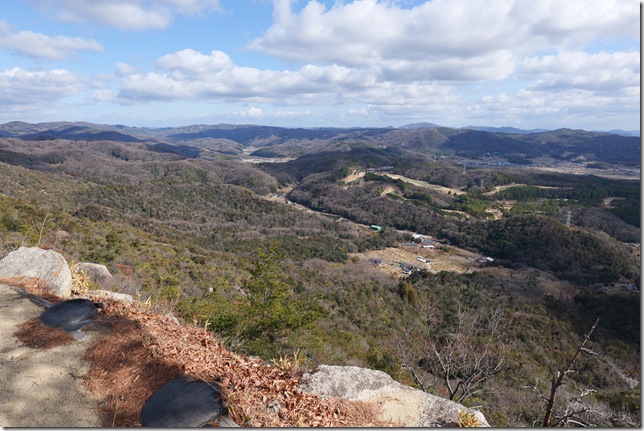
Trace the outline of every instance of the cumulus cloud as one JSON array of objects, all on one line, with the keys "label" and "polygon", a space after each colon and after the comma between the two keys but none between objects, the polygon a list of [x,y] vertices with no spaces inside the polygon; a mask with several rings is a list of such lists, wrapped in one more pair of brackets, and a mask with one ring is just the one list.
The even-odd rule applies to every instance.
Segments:
[{"label": "cumulus cloud", "polygon": [[10,69],[0,70],[0,103],[14,105],[43,104],[76,94],[86,89],[86,81],[83,77],[63,69],[55,69],[48,71],[28,71],[17,67]]},{"label": "cumulus cloud", "polygon": [[[404,8],[409,2],[393,0],[335,1],[331,7],[315,1],[274,0],[273,24],[246,47],[284,60],[289,66],[281,70],[239,66],[229,54],[220,50],[200,51],[188,48],[157,57],[153,70],[118,62],[110,79],[117,79],[117,85],[66,81],[72,74],[57,76],[50,72],[17,71],[17,75],[34,74],[16,82],[15,94],[3,97],[18,100],[17,91],[25,91],[29,100],[32,93],[27,81],[36,82],[49,97],[55,97],[57,89],[49,90],[48,83],[61,78],[60,98],[77,93],[80,87],[92,85],[93,91],[85,100],[125,104],[172,101],[239,103],[246,107],[236,115],[244,118],[319,120],[319,106],[329,106],[335,117],[357,118],[376,123],[383,117],[389,123],[433,120],[450,124],[471,124],[480,119],[479,123],[521,125],[522,118],[540,116],[551,119],[571,118],[586,107],[596,116],[639,111],[639,53],[633,42],[639,40],[639,8],[630,0],[542,0],[528,4],[518,0],[435,0]],[[202,0],[96,0],[30,0],[35,5],[50,16],[69,22],[91,22],[128,30],[142,30],[167,27],[177,15],[195,15],[219,10],[219,2]],[[103,48],[93,40],[12,31],[0,19],[0,45],[35,57],[57,59],[64,52],[95,51]],[[626,39],[633,51],[596,52]],[[0,87],[9,82],[5,75]]]},{"label": "cumulus cloud", "polygon": [[467,106],[466,117],[474,124],[504,124],[508,125],[551,128],[562,127],[575,127],[589,130],[618,128],[614,124],[637,124],[639,120],[639,87],[628,87],[615,91],[599,91],[592,86],[580,85],[572,85],[560,86],[554,91],[548,86],[537,84],[508,93],[504,92],[480,98],[476,103]]},{"label": "cumulus cloud", "polygon": [[187,49],[161,57],[156,63],[158,71],[147,73],[136,73],[121,77],[121,97],[136,99],[172,99],[205,100],[212,98],[234,98],[289,103],[289,98],[295,98],[300,102],[308,98],[317,103],[327,103],[335,98],[337,93],[361,91],[375,86],[376,78],[372,70],[354,69],[336,65],[324,66],[306,65],[297,70],[265,70],[235,65],[225,52],[213,51],[207,55],[191,49]]},{"label": "cumulus cloud", "polygon": [[[372,111],[403,116],[403,113],[414,116],[436,112],[444,113],[458,109],[460,98],[454,94],[455,87],[441,83],[415,82],[403,83],[383,82],[378,80],[378,70],[350,68],[336,65],[324,66],[307,65],[295,70],[263,70],[238,66],[217,51],[207,55],[190,50],[184,50],[164,57],[157,62],[158,70],[148,73],[137,73],[122,77],[119,98],[123,103],[142,102],[154,100],[165,101],[175,100],[241,102],[254,104],[253,108],[243,113],[243,117],[261,118],[265,120],[308,119],[313,118],[308,107],[323,106],[348,106],[368,104],[377,108]],[[302,110],[288,109],[277,112],[261,110],[263,106],[298,106]],[[185,71],[187,63],[195,67]]]},{"label": "cumulus cloud", "polygon": [[[388,72],[389,79],[462,80],[466,81],[477,80],[503,79],[508,76],[522,56],[548,49],[579,47],[593,42],[599,33],[608,38],[639,37],[639,7],[630,0],[566,0],[542,0],[530,4],[517,0],[469,0],[465,2],[455,2],[451,0],[432,0],[410,8],[403,8],[396,2],[372,0],[337,2],[330,8],[314,0],[308,1],[300,13],[293,12],[291,0],[275,0],[274,24],[261,36],[252,41],[247,47],[291,62],[336,64],[357,67],[368,65],[378,65]],[[456,73],[444,73],[446,61],[451,62]]]},{"label": "cumulus cloud", "polygon": [[598,92],[609,92],[615,95],[621,91],[630,88],[639,88],[640,78],[640,52],[618,52],[612,53],[602,52],[594,54],[578,51],[576,52],[561,52],[555,55],[547,55],[539,57],[531,57],[523,60],[521,70],[528,77],[536,77],[538,81],[533,88],[540,90],[564,90],[572,88]]},{"label": "cumulus cloud", "polygon": [[309,110],[295,111],[297,110],[272,110],[274,109],[267,110],[257,106],[252,106],[247,109],[236,113],[236,116],[241,118],[255,120],[267,121],[272,122],[284,120],[295,120],[300,121],[309,119],[313,113]]},{"label": "cumulus cloud", "polygon": [[254,106],[253,106],[248,109],[248,110],[240,112],[239,115],[243,117],[251,117],[256,118],[263,117],[264,113],[262,109],[258,107]]},{"label": "cumulus cloud", "polygon": [[0,46],[18,54],[40,59],[57,60],[62,60],[77,52],[82,51],[102,52],[104,47],[93,39],[88,39],[58,35],[51,36],[30,31],[14,31],[8,23],[0,20]]},{"label": "cumulus cloud", "polygon": [[157,66],[163,69],[177,71],[189,75],[206,76],[209,74],[233,69],[234,65],[230,58],[226,53],[216,50],[207,55],[191,49],[185,49],[175,53],[166,55],[158,59]]},{"label": "cumulus cloud", "polygon": [[109,102],[117,102],[118,91],[111,89],[101,89],[94,91],[88,100],[91,102],[100,102],[104,103]]},{"label": "cumulus cloud", "polygon": [[116,67],[116,75],[120,76],[124,76],[136,73],[139,72],[137,68],[127,64],[128,63],[121,62],[117,62]]},{"label": "cumulus cloud", "polygon": [[219,0],[94,0],[90,1],[82,0],[30,0],[30,3],[36,7],[48,17],[66,22],[79,23],[91,22],[123,30],[132,30],[137,31],[161,29],[168,27],[172,23],[174,15],[197,15],[220,10]]}]

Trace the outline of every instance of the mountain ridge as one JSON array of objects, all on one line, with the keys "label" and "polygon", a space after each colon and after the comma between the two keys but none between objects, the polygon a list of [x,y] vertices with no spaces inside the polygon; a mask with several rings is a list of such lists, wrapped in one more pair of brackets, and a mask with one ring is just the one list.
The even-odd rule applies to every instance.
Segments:
[{"label": "mountain ridge", "polygon": [[251,155],[255,157],[296,157],[304,153],[328,151],[339,144],[368,143],[383,149],[392,147],[422,154],[445,154],[475,159],[490,156],[494,156],[530,164],[534,158],[544,155],[554,160],[573,160],[582,156],[584,160],[630,165],[639,165],[640,155],[640,141],[638,137],[619,134],[563,128],[552,130],[533,129],[526,130],[509,127],[470,126],[463,128],[444,127],[431,123],[417,123],[395,128],[335,128],[331,127],[311,128],[289,128],[273,126],[220,124],[211,125],[199,124],[178,127],[154,128],[99,124],[84,122],[57,122],[32,124],[18,121],[0,124],[0,137],[32,141],[64,139],[76,141],[113,141],[131,143],[167,144],[181,147],[177,152],[188,157],[198,157],[202,150],[224,154],[241,155],[246,147],[252,150]]}]

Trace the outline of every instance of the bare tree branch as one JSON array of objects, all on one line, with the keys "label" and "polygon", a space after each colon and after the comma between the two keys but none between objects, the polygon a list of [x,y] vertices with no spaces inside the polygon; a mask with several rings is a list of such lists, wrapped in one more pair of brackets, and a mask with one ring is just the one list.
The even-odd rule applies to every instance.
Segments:
[{"label": "bare tree branch", "polygon": [[610,366],[615,372],[619,378],[623,380],[629,387],[631,389],[633,389],[639,385],[638,381],[629,377],[622,372],[618,367],[607,359],[602,355],[592,350],[585,348],[580,349],[586,353],[599,359],[603,362]]},{"label": "bare tree branch", "polygon": [[583,350],[585,345],[594,331],[599,321],[599,317],[595,322],[577,350],[569,362],[565,370],[564,371],[558,370],[554,377],[553,375],[550,393],[548,400],[543,422],[543,427],[549,427],[550,425],[552,415],[557,391],[562,384],[565,376],[572,371],[572,367]]},{"label": "bare tree branch", "polygon": [[440,378],[443,382],[451,400],[461,402],[479,392],[485,384],[503,369],[504,361],[504,347],[498,330],[504,317],[500,309],[492,310],[484,319],[479,311],[467,310],[459,304],[456,319],[456,326],[452,332],[434,335],[428,338],[428,351],[429,355],[425,366],[427,371]]}]

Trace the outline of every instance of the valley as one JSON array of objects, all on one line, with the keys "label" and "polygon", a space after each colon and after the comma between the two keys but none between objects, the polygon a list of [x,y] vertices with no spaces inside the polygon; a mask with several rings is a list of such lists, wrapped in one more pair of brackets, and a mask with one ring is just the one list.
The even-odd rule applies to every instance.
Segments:
[{"label": "valley", "polygon": [[[184,321],[208,327],[233,350],[271,360],[297,356],[309,366],[320,364],[363,366],[383,371],[400,381],[448,397],[447,380],[455,388],[470,371],[466,366],[482,344],[502,366],[489,374],[477,394],[463,401],[479,406],[493,426],[529,426],[543,415],[543,406],[531,387],[546,392],[553,372],[567,363],[593,321],[600,319],[591,347],[614,366],[586,354],[580,358],[577,373],[566,382],[572,388],[593,389],[595,396],[582,402],[588,409],[583,419],[606,425],[634,426],[640,418],[639,389],[626,382],[640,377],[640,222],[639,139],[594,132],[562,130],[516,135],[450,128],[386,129],[287,129],[261,126],[203,125],[153,130],[82,123],[13,123],[0,126],[0,251],[5,254],[23,245],[55,249],[72,261],[104,264],[115,277],[107,289],[131,294]],[[439,355],[462,355],[455,373],[443,375]],[[557,401],[556,412],[562,412],[576,400],[569,394]],[[450,337],[459,335],[467,350],[451,351]],[[508,331],[488,332],[497,323]]]},{"label": "valley", "polygon": [[[349,253],[349,257],[358,259],[373,264],[375,268],[398,279],[403,278],[410,273],[404,273],[403,266],[421,269],[434,273],[445,271],[460,273],[468,273],[485,267],[486,262],[479,261],[486,259],[483,255],[453,246],[448,247],[432,240],[432,245],[426,245],[424,249],[421,243],[406,243],[380,250],[373,250],[369,252]],[[330,217],[338,223],[345,224],[372,234],[377,234],[367,225],[354,222],[329,213],[313,210],[297,203],[288,200],[286,196],[293,188],[287,187],[265,197],[267,200],[291,206],[301,211],[318,214],[325,217]],[[364,177],[364,172],[351,174],[342,180],[344,184],[349,184]],[[437,189],[445,193],[451,189],[432,185],[418,181],[410,180],[412,182],[421,186]],[[401,237],[408,237],[413,236],[414,232],[397,231]],[[404,176],[386,175],[395,178],[407,180]],[[420,256],[431,263],[417,261]],[[380,194],[385,195],[389,191],[385,190]]]}]

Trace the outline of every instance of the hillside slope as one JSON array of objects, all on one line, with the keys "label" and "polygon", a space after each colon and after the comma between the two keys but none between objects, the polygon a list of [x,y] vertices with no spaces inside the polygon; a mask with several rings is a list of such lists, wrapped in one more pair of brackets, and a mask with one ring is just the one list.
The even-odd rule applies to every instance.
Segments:
[{"label": "hillside slope", "polygon": [[[82,330],[86,338],[81,343],[62,330],[45,327],[38,318],[41,309],[16,293],[10,285],[0,283],[0,306],[6,309],[0,319],[5,390],[0,396],[0,420],[3,426],[22,427],[40,426],[45,427],[139,427],[141,408],[148,398],[166,382],[179,377],[218,383],[225,408],[223,417],[210,423],[215,426],[224,420],[248,427],[357,426],[415,426],[422,420],[440,423],[446,414],[440,403],[449,403],[466,413],[469,409],[433,396],[436,413],[429,417],[418,404],[423,398],[409,396],[421,392],[395,383],[392,387],[374,385],[370,390],[383,390],[386,395],[362,401],[334,397],[324,398],[300,390],[301,369],[297,358],[283,358],[270,364],[259,359],[233,353],[214,335],[206,329],[180,323],[170,315],[146,310],[144,304],[118,302],[101,293],[89,291],[86,296],[105,305],[102,314]],[[14,278],[4,280],[58,304],[61,298],[51,295],[39,280]],[[354,379],[355,386],[348,391],[355,394],[365,389]],[[333,386],[333,376],[323,378]],[[339,381],[335,386],[347,384]]]}]

